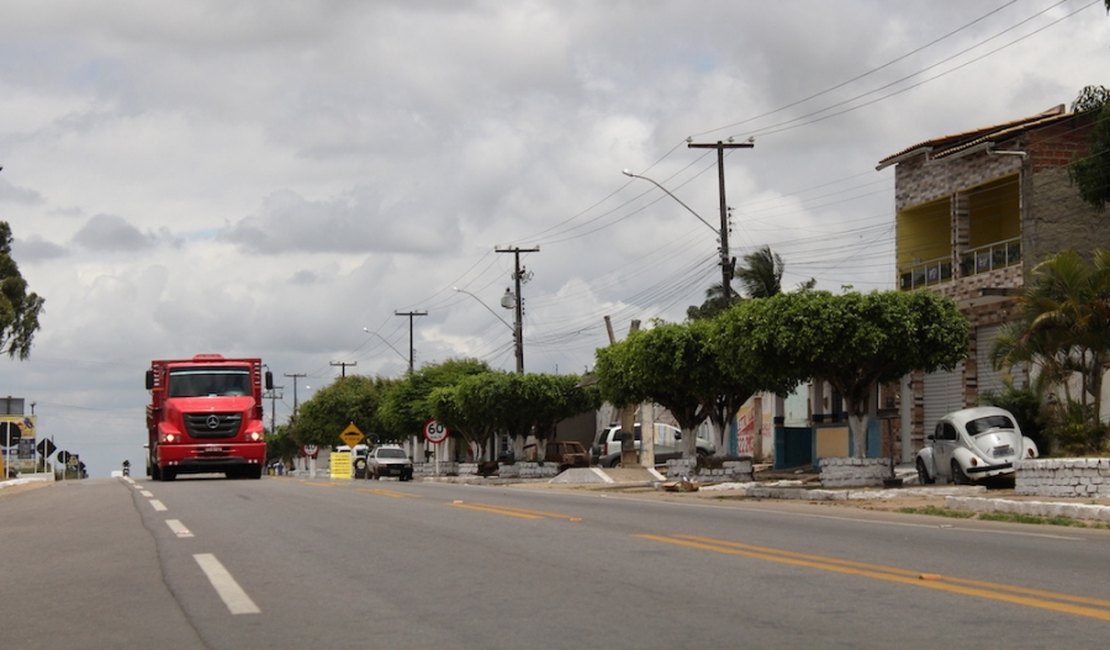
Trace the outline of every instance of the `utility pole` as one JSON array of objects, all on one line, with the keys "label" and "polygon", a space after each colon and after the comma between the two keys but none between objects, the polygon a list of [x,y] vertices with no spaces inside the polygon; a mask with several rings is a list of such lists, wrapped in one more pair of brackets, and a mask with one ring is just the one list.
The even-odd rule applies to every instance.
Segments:
[{"label": "utility pole", "polygon": [[329,364],[334,367],[341,367],[341,378],[345,378],[346,374],[345,373],[347,366],[357,366],[357,361],[351,362],[333,361]]},{"label": "utility pole", "polygon": [[539,252],[540,248],[536,247],[527,249],[523,249],[519,247],[494,249],[499,253],[514,253],[515,262],[513,278],[515,283],[514,310],[514,338],[516,357],[516,373],[524,374],[522,318],[523,312],[521,290],[522,280],[527,273],[520,265],[520,253]]},{"label": "utility pole", "polygon": [[285,373],[284,376],[293,378],[294,398],[293,412],[291,422],[296,420],[298,410],[297,387],[297,379],[301,377],[307,377],[307,374],[303,373]]},{"label": "utility pole", "polygon": [[414,372],[414,354],[413,331],[413,321],[414,317],[423,316],[427,316],[427,311],[417,311],[401,312],[395,311],[395,315],[408,317],[409,321],[409,337],[410,341],[409,360],[409,366],[408,370],[410,375]]},{"label": "utility pole", "polygon": [[725,190],[724,149],[754,148],[754,141],[750,140],[746,142],[736,143],[731,140],[727,142],[718,141],[714,143],[695,143],[688,140],[688,148],[716,149],[719,183],[720,217],[720,247],[722,274],[722,288],[726,305],[730,304],[732,296],[731,282],[733,274],[733,266],[729,251],[728,232],[728,210]]},{"label": "utility pole", "polygon": [[263,393],[262,397],[271,399],[271,433],[276,433],[276,400],[283,399],[283,392],[281,395],[276,391],[283,390],[284,386],[273,386],[272,389]]}]

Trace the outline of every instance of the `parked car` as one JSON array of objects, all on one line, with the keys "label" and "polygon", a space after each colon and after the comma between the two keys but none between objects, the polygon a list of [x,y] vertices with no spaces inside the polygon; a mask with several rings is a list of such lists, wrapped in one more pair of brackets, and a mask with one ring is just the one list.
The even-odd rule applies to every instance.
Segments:
[{"label": "parked car", "polygon": [[1014,473],[1014,461],[1023,458],[1034,458],[1040,455],[1036,445],[1030,438],[1023,436],[1014,416],[1006,410],[996,407],[976,407],[948,413],[938,421],[934,433],[927,436],[927,445],[917,453],[915,464],[920,481],[924,484],[939,481],[964,484],[995,477],[1009,476]]},{"label": "parked car", "polygon": [[402,481],[413,480],[413,464],[402,447],[394,445],[380,445],[371,450],[367,457],[367,477],[376,480],[386,476],[393,476]]},{"label": "parked car", "polygon": [[[615,467],[619,465],[621,452],[620,425],[612,425],[599,432],[591,449],[591,457],[594,464],[604,467]],[[653,424],[655,430],[654,447],[655,459],[659,464],[682,456],[682,431],[671,425],[657,422]],[[710,439],[699,434],[696,445],[697,455],[702,456],[711,456],[715,451],[715,445]],[[641,449],[642,431],[641,424],[637,422],[634,426],[634,444],[637,451]]]},{"label": "parked car", "polygon": [[[588,467],[590,462],[590,455],[581,443],[576,441],[546,441],[543,460],[546,462],[557,463],[560,472],[572,467]],[[537,444],[524,445],[524,457],[529,460],[537,460]]]}]

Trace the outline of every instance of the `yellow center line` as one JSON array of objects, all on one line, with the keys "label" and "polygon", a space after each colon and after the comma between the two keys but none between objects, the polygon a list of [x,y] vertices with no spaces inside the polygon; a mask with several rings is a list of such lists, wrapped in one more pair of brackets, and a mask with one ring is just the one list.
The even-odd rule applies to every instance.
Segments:
[{"label": "yellow center line", "polygon": [[[1073,595],[1022,588],[1017,586],[940,576],[903,569],[801,553],[794,553],[767,547],[760,547],[722,540],[692,536],[666,536],[639,533],[638,538],[690,548],[855,576],[879,580],[1003,602],[1101,620],[1110,622],[1110,602]],[[1095,606],[1069,605],[1069,601]]]},{"label": "yellow center line", "polygon": [[380,488],[358,488],[358,492],[373,494],[381,496],[400,498],[420,498],[420,495],[413,494]]},{"label": "yellow center line", "polygon": [[313,487],[336,487],[338,483],[332,482],[322,482],[302,481],[302,484]]},{"label": "yellow center line", "polygon": [[580,521],[580,518],[560,513],[519,508],[508,506],[499,506],[484,504],[475,504],[480,506],[510,513],[516,513],[535,516],[539,518],[546,518],[561,519],[569,521]]},{"label": "yellow center line", "polygon": [[524,512],[520,512],[489,506],[478,504],[456,503],[451,503],[453,507],[485,512],[507,516],[533,520],[542,519],[542,515]]}]

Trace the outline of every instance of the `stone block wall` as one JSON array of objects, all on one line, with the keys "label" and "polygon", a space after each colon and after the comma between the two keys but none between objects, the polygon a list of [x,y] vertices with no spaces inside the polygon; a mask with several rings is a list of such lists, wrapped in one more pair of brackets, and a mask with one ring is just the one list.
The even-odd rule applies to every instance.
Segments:
[{"label": "stone block wall", "polygon": [[820,482],[823,488],[865,487],[882,485],[883,479],[890,478],[890,459],[879,458],[829,457],[819,459]]},{"label": "stone block wall", "polygon": [[752,460],[748,458],[741,458],[733,460],[724,460],[720,469],[697,468],[697,459],[674,459],[667,461],[666,472],[668,479],[674,480],[685,476],[692,480],[704,483],[749,482],[754,481],[754,472]]},{"label": "stone block wall", "polygon": [[502,464],[499,468],[499,478],[532,479],[547,479],[555,477],[559,472],[558,465],[554,463],[522,462],[517,462],[513,464]]},{"label": "stone block wall", "polygon": [[1054,497],[1110,498],[1110,458],[1066,458],[1064,459],[1039,459],[1023,460],[1015,462],[1015,493],[1019,495]]},{"label": "stone block wall", "polygon": [[[414,476],[421,477],[436,476],[436,462],[426,462],[424,463],[414,463]],[[439,476],[455,476],[459,475],[460,469],[460,463],[449,461],[441,461],[439,464]],[[476,469],[476,465],[471,464],[471,474]]]}]

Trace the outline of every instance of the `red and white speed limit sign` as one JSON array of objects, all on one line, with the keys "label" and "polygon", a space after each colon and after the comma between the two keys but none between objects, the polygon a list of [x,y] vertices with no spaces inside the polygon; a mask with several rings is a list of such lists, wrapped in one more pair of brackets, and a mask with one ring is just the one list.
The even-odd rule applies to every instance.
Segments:
[{"label": "red and white speed limit sign", "polygon": [[312,458],[316,458],[318,453],[318,446],[315,444],[305,444],[302,449],[305,456]]},{"label": "red and white speed limit sign", "polygon": [[445,441],[448,435],[448,431],[446,427],[433,419],[426,422],[423,430],[424,436],[427,441],[432,444],[439,444]]}]

